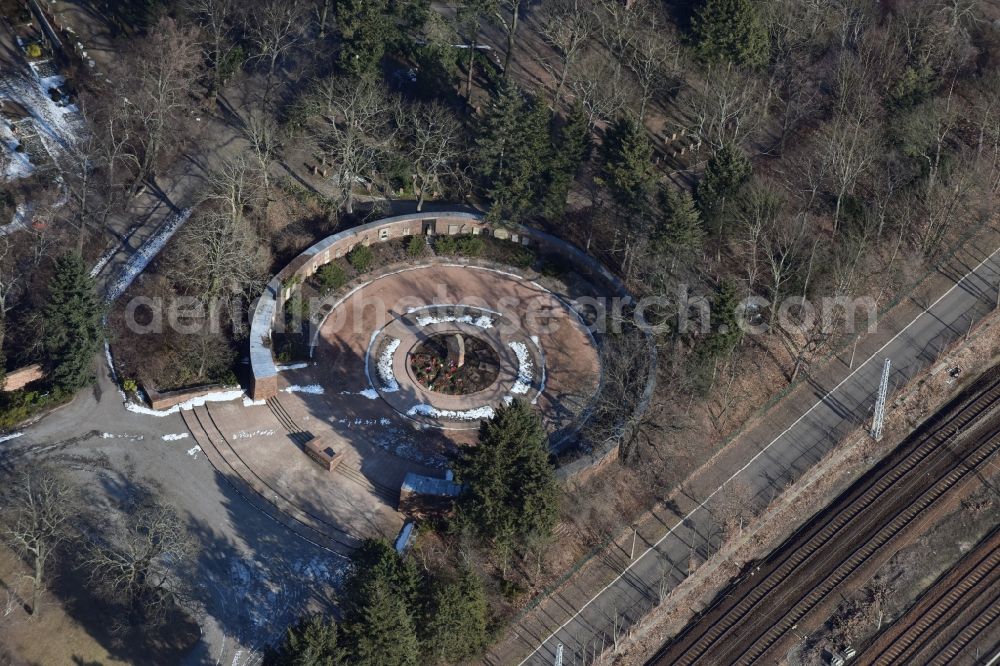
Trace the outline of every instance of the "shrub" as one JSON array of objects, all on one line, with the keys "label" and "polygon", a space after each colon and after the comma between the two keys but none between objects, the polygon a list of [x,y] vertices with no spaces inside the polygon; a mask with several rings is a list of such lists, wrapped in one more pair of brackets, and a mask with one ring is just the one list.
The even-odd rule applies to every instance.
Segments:
[{"label": "shrub", "polygon": [[418,257],[424,254],[426,243],[424,236],[418,235],[409,237],[406,248],[407,254],[411,257]]},{"label": "shrub", "polygon": [[10,429],[22,423],[45,408],[60,403],[68,396],[58,389],[53,389],[45,393],[39,393],[38,391],[21,389],[17,391],[0,394],[0,430]]},{"label": "shrub", "polygon": [[545,258],[540,270],[541,274],[550,278],[557,278],[567,274],[572,270],[565,260],[561,257],[552,255]]},{"label": "shrub", "polygon": [[527,269],[531,267],[535,259],[535,255],[530,249],[519,247],[512,252],[509,260],[511,265],[523,269]]},{"label": "shrub", "polygon": [[26,53],[29,58],[40,58],[42,55],[42,51],[41,46],[35,43],[31,43],[26,48]]},{"label": "shrub", "polygon": [[131,378],[127,378],[123,380],[122,385],[123,390],[127,393],[136,393],[138,389],[138,385],[135,379]]},{"label": "shrub", "polygon": [[484,252],[484,241],[478,236],[471,236],[465,236],[459,239],[457,244],[459,253],[466,256],[478,257]]},{"label": "shrub", "polygon": [[352,250],[347,256],[349,262],[354,269],[360,273],[366,272],[372,267],[375,258],[374,253],[369,246],[359,245]]},{"label": "shrub", "polygon": [[326,295],[339,289],[345,285],[347,281],[347,277],[343,268],[338,263],[329,263],[320,267],[316,273],[316,280],[322,294]]},{"label": "shrub", "polygon": [[439,236],[434,243],[434,248],[437,253],[442,254],[456,254],[458,250],[456,239],[451,236]]}]

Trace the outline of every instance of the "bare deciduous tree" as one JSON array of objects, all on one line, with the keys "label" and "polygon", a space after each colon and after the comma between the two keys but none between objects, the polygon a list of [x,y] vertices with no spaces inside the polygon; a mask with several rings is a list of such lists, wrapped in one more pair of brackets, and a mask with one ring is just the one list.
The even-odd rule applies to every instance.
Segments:
[{"label": "bare deciduous tree", "polygon": [[755,500],[755,493],[752,487],[746,483],[739,481],[732,481],[724,486],[719,494],[714,499],[714,514],[722,526],[724,538],[729,539],[741,535],[746,525],[758,514],[758,506]]},{"label": "bare deciduous tree", "polygon": [[251,109],[243,120],[243,132],[249,144],[249,152],[253,159],[259,179],[265,195],[269,197],[270,187],[270,167],[279,152],[281,141],[281,130],[275,118],[264,109]]},{"label": "bare deciduous tree", "polygon": [[749,284],[748,293],[754,294],[758,285],[757,278],[763,277],[772,304],[770,322],[771,326],[777,325],[777,311],[786,294],[785,286],[795,275],[807,237],[808,215],[802,212],[789,213],[782,193],[769,184],[763,183],[751,188],[744,199],[738,216],[745,230],[744,256]]},{"label": "bare deciduous tree", "polygon": [[628,60],[628,65],[637,82],[641,95],[638,115],[640,122],[644,122],[648,105],[656,91],[663,87],[664,80],[676,71],[680,50],[679,43],[664,23],[654,17],[659,15],[654,13],[646,27],[638,36]]},{"label": "bare deciduous tree", "polygon": [[266,63],[265,107],[270,93],[271,84],[279,61],[289,51],[304,38],[303,28],[305,21],[304,5],[296,0],[268,0],[267,2],[251,3],[247,8],[247,31],[256,51],[256,57]]},{"label": "bare deciduous tree", "polygon": [[874,119],[863,115],[847,115],[838,117],[822,128],[819,134],[819,151],[825,164],[835,202],[833,222],[833,234],[837,235],[844,198],[853,192],[858,180],[872,167],[881,151],[880,137],[877,124]]},{"label": "bare deciduous tree", "polygon": [[194,17],[201,29],[202,45],[206,60],[211,70],[211,76],[207,98],[208,108],[213,108],[218,94],[225,82],[226,70],[230,65],[230,61],[237,50],[238,44],[234,31],[238,6],[235,0],[186,0],[185,9]]},{"label": "bare deciduous tree", "polygon": [[24,557],[31,569],[30,579],[32,588],[30,605],[32,614],[37,615],[39,608],[39,597],[48,579],[48,566],[58,546],[70,536],[70,521],[74,510],[73,489],[59,473],[45,465],[37,462],[29,469],[16,471],[2,496],[4,507],[2,514],[4,537]]},{"label": "bare deciduous tree", "polygon": [[561,65],[554,74],[556,85],[552,102],[553,109],[557,109],[570,71],[587,42],[597,29],[597,17],[588,0],[555,0],[542,5],[539,28],[541,35],[550,46],[556,50],[562,60]]},{"label": "bare deciduous tree", "polygon": [[509,79],[509,72],[510,64],[516,43],[516,35],[519,25],[522,6],[525,0],[490,0],[493,20],[502,27],[505,33],[507,45],[503,66],[504,77]]},{"label": "bare deciduous tree", "polygon": [[325,38],[329,12],[332,4],[332,0],[316,0],[313,10],[318,28],[318,37],[321,41]]},{"label": "bare deciduous tree", "polygon": [[12,251],[11,242],[8,236],[0,236],[0,350],[3,346],[3,323],[8,312],[15,306],[17,298],[24,286],[23,282],[24,274],[18,265],[16,253]]},{"label": "bare deciduous tree", "polygon": [[588,72],[587,76],[572,77],[570,83],[570,88],[585,110],[591,130],[600,122],[610,122],[620,115],[626,104],[629,95],[626,91],[620,68],[615,67],[599,54],[592,54],[582,61],[579,69]]},{"label": "bare deciduous tree", "polygon": [[241,224],[244,220],[246,213],[260,202],[262,183],[255,164],[252,164],[245,154],[240,153],[222,162],[221,166],[208,173],[208,188],[204,196],[205,200],[216,201],[235,224]]},{"label": "bare deciduous tree", "polygon": [[933,259],[941,249],[942,244],[948,232],[956,223],[969,218],[971,197],[977,187],[978,177],[974,169],[974,163],[966,163],[944,177],[939,177],[930,189],[915,195],[913,210],[920,211],[913,217],[915,221],[913,229],[917,246],[926,257]]},{"label": "bare deciduous tree", "polygon": [[147,496],[142,498],[136,506],[113,512],[107,519],[107,528],[100,542],[92,545],[84,561],[93,579],[110,598],[126,605],[134,616],[140,617],[143,624],[156,624],[176,599],[185,582],[176,574],[196,552],[196,545],[185,524],[174,509]]},{"label": "bare deciduous tree", "polygon": [[308,99],[307,107],[313,118],[311,125],[312,138],[324,162],[330,161],[336,166],[330,183],[339,191],[339,204],[349,214],[353,213],[354,187],[358,182],[372,182],[381,156],[391,149],[395,134],[393,121],[398,102],[380,83],[365,78],[359,81],[343,78],[328,78],[320,82]]},{"label": "bare deciduous tree", "polygon": [[475,68],[475,60],[480,43],[480,35],[484,21],[491,12],[497,0],[465,0],[460,3],[456,13],[456,22],[459,33],[464,35],[467,42],[468,53],[466,79],[466,100],[471,102],[472,87]]},{"label": "bare deciduous tree", "polygon": [[735,67],[731,63],[723,66],[714,66],[707,69],[705,82],[697,88],[690,89],[680,102],[684,113],[689,120],[690,131],[708,144],[711,149],[718,149],[729,143],[740,145],[752,137],[768,114],[759,79]]},{"label": "bare deciduous tree", "polygon": [[252,222],[244,218],[235,218],[226,212],[205,210],[189,221],[179,233],[181,242],[174,245],[171,256],[178,283],[185,286],[194,294],[210,299],[229,293],[247,294],[252,293],[262,286],[269,254],[254,229]]},{"label": "bare deciduous tree", "polygon": [[158,161],[165,148],[176,143],[169,140],[176,129],[174,123],[191,105],[191,91],[198,76],[201,57],[194,31],[180,27],[173,19],[163,18],[138,45],[135,52],[123,62],[119,76],[118,89],[114,91],[112,105],[121,107],[112,109],[110,116],[118,135],[125,145],[115,151],[120,157],[126,157],[135,167],[134,177],[129,191],[130,199],[138,193],[144,180],[153,175]]},{"label": "bare deciduous tree", "polygon": [[466,179],[458,161],[464,156],[463,143],[463,131],[460,123],[446,107],[434,103],[416,105],[405,110],[403,123],[406,140],[405,150],[411,166],[414,190],[417,197],[417,212],[421,211],[428,193],[443,190],[446,184],[462,187]]},{"label": "bare deciduous tree", "polygon": [[[589,440],[602,446],[613,442],[620,444],[623,460],[635,455],[640,445],[656,446],[655,440],[645,428],[649,421],[636,421],[633,417],[643,397],[649,371],[649,350],[643,331],[633,326],[627,326],[621,333],[605,335],[605,343],[602,347],[602,366],[604,377],[602,388],[586,425],[586,434]],[[648,419],[650,412],[646,411],[644,418]]]}]

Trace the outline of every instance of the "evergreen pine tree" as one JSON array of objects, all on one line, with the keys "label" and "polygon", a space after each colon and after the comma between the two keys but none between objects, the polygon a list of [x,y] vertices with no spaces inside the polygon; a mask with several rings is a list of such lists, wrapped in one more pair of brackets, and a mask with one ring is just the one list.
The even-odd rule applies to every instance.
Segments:
[{"label": "evergreen pine tree", "polygon": [[769,36],[754,0],[703,0],[701,6],[695,10],[692,20],[692,34],[698,53],[707,61],[732,61],[739,64],[757,67],[766,63],[769,57]]},{"label": "evergreen pine tree", "polygon": [[465,567],[458,582],[437,582],[432,593],[426,618],[423,626],[425,649],[430,663],[457,663],[475,656],[487,643],[487,603],[481,580],[472,569]]},{"label": "evergreen pine tree", "polygon": [[346,629],[351,647],[350,663],[354,666],[416,666],[420,650],[413,620],[404,597],[384,579],[376,579],[367,585],[366,604],[356,610]]},{"label": "evergreen pine tree", "polygon": [[589,158],[592,148],[589,122],[581,104],[576,104],[567,117],[565,123],[556,134],[547,179],[547,188],[543,203],[543,212],[549,220],[559,220],[565,211],[569,191],[584,162]]},{"label": "evergreen pine tree", "polygon": [[752,174],[752,165],[742,149],[731,143],[727,143],[715,150],[709,159],[704,173],[697,186],[697,201],[702,217],[710,226],[717,235],[721,235],[726,217],[728,202],[736,195]]},{"label": "evergreen pine tree", "polygon": [[526,98],[513,82],[503,82],[483,121],[476,144],[476,166],[482,190],[492,202],[490,216],[493,221],[519,222],[537,206],[541,191],[541,181],[550,159],[549,123],[550,115],[547,108],[534,99]]},{"label": "evergreen pine tree", "polygon": [[644,129],[636,120],[627,117],[619,119],[607,132],[603,146],[605,179],[616,202],[631,216],[643,217],[649,208],[649,200],[655,180],[652,163],[652,147]]},{"label": "evergreen pine tree", "polygon": [[467,488],[461,503],[462,515],[481,536],[494,541],[495,545],[506,547],[532,533],[549,534],[555,522],[558,491],[548,453],[546,432],[538,414],[525,401],[515,400],[510,404],[499,407],[493,418],[481,423],[478,446],[465,448],[456,466],[456,476]]},{"label": "evergreen pine tree", "polygon": [[340,65],[343,70],[356,76],[373,76],[378,74],[380,64],[388,49],[397,50],[394,46],[402,46],[401,31],[408,31],[414,26],[422,26],[425,15],[422,2],[391,2],[387,0],[338,0],[336,7],[337,24],[340,35]]},{"label": "evergreen pine tree", "polygon": [[270,666],[346,666],[347,662],[343,648],[338,645],[338,631],[335,623],[318,615],[315,615],[304,619],[294,626],[288,629],[284,639],[279,647],[265,656],[264,663]]},{"label": "evergreen pine tree", "polygon": [[711,330],[702,342],[699,352],[709,359],[716,359],[731,352],[742,336],[742,331],[739,326],[737,309],[740,302],[736,286],[731,281],[725,281],[719,287],[711,302]]},{"label": "evergreen pine tree", "polygon": [[351,575],[345,583],[344,628],[351,657],[349,663],[361,666],[402,666],[416,663],[419,647],[414,626],[414,617],[420,580],[414,564],[411,560],[401,558],[387,541],[370,539],[365,541],[351,556]]},{"label": "evergreen pine tree", "polygon": [[695,252],[700,249],[704,240],[704,233],[699,212],[689,191],[666,188],[660,194],[662,215],[656,234],[655,240],[659,250],[674,257]]},{"label": "evergreen pine tree", "polygon": [[737,311],[739,300],[736,288],[733,283],[726,281],[719,285],[711,300],[710,327],[708,331],[703,331],[704,335],[696,344],[695,353],[690,356],[687,375],[692,383],[692,388],[703,395],[708,395],[716,379],[720,360],[728,356],[734,351],[742,336]]},{"label": "evergreen pine tree", "polygon": [[347,594],[347,605],[345,611],[348,615],[357,611],[369,603],[370,586],[379,581],[383,581],[403,599],[409,609],[415,608],[420,580],[419,574],[412,560],[400,557],[391,544],[383,539],[368,539],[351,555],[352,572],[345,583]]},{"label": "evergreen pine tree", "polygon": [[51,367],[49,377],[55,387],[67,391],[75,391],[94,380],[93,361],[100,344],[102,329],[102,306],[97,296],[93,279],[89,275],[81,257],[75,253],[68,253],[57,260],[54,274],[49,284],[49,292],[46,306],[44,310],[45,334],[44,344]]}]

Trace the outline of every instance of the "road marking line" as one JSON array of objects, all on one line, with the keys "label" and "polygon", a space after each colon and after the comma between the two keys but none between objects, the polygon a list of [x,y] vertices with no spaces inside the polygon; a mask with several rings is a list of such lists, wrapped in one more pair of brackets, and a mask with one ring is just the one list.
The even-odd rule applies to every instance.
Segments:
[{"label": "road marking line", "polygon": [[794,428],[817,407],[822,404],[845,383],[903,334],[915,323],[949,295],[972,275],[977,272],[999,252],[999,247],[984,259],[973,269],[968,272],[903,328],[877,350],[833,388],[801,415],[787,428],[764,447],[742,467],[734,473],[699,504],[665,533],[662,537],[627,565],[624,570],[575,612],[572,616],[556,629],[529,654],[518,666],[523,666],[548,642],[581,614],[593,602],[624,577],[634,565],[655,549],[679,527],[689,520],[694,514],[703,509],[706,504],[728,484],[752,464],[774,444]]}]

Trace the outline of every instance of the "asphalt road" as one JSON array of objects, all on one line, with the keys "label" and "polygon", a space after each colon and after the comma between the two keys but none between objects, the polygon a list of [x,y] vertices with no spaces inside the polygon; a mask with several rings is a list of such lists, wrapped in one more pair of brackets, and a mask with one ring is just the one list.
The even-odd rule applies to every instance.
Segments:
[{"label": "asphalt road", "polygon": [[[721,486],[690,496],[693,508],[674,522],[664,524],[659,538],[640,537],[634,561],[622,557],[621,574],[595,596],[581,597],[572,585],[557,592],[545,603],[546,630],[530,630],[523,623],[516,628],[519,642],[531,652],[520,664],[554,664],[558,645],[563,645],[563,664],[591,663],[592,656],[613,643],[616,632],[621,637],[625,629],[654,607],[660,595],[684,579],[693,552],[703,559],[717,548],[722,534],[713,513],[725,486],[736,481],[752,490],[762,505],[789,481],[797,478],[858,426],[869,423],[885,357],[891,359],[890,390],[903,384],[934,361],[948,345],[967,334],[973,321],[978,321],[995,306],[1000,275],[1000,249],[949,277],[955,284],[934,302],[923,306],[925,310],[888,339],[882,347],[862,362],[858,359],[853,370],[846,368],[825,386],[812,381],[814,403],[782,422],[780,413],[744,435],[758,452],[734,467],[732,476]],[[505,663],[510,656],[494,657],[488,663]],[[976,372],[982,369],[966,368],[965,372]]]},{"label": "asphalt road", "polygon": [[[336,584],[346,567],[347,560],[308,543],[246,502],[211,466],[178,414],[157,417],[127,412],[103,362],[97,384],[36,424],[19,430],[20,436],[0,443],[0,467],[19,458],[55,460],[99,496],[112,500],[133,484],[155,487],[158,498],[178,511],[201,548],[184,570],[192,576],[194,598],[191,607],[201,628],[201,639],[182,664],[226,663],[235,666],[259,665],[262,646],[278,637],[308,609],[333,608],[330,584]],[[116,654],[114,646],[106,645],[109,654]]]}]

